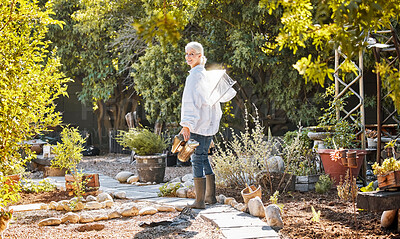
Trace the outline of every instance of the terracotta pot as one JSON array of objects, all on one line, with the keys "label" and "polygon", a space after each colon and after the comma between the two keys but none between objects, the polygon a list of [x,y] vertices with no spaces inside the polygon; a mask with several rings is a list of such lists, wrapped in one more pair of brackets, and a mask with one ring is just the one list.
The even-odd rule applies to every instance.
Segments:
[{"label": "terracotta pot", "polygon": [[[338,185],[340,181],[340,175],[344,179],[346,172],[349,168],[342,165],[342,162],[335,161],[331,160],[330,153],[334,151],[333,149],[318,149],[317,153],[318,152],[320,156],[326,174],[329,174],[331,178],[335,180],[335,185]],[[357,177],[360,171],[361,165],[363,164],[365,156],[368,152],[367,150],[358,150],[356,149],[351,151],[356,151],[359,157],[356,157],[357,165],[357,167],[351,168],[350,169],[353,176],[353,177]]]},{"label": "terracotta pot", "polygon": [[261,186],[258,186],[257,188],[253,185],[247,187],[241,191],[241,194],[244,200],[244,203],[247,204],[249,200],[256,197],[257,196],[261,198],[262,197]]},{"label": "terracotta pot", "polygon": [[6,179],[5,184],[10,185],[11,185],[15,184],[19,182],[21,178],[21,175],[17,174],[13,174],[15,175],[9,175],[5,176]]}]

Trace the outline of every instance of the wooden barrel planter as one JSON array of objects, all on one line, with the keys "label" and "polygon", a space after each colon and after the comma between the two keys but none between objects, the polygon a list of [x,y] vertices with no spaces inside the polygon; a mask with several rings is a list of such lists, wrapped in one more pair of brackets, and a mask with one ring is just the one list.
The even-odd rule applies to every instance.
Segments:
[{"label": "wooden barrel planter", "polygon": [[166,164],[165,162],[167,154],[160,154],[158,155],[154,155],[142,156],[136,155],[135,157],[136,161],[136,165],[139,177],[139,181],[144,182],[151,182],[162,183],[164,179],[165,173]]}]

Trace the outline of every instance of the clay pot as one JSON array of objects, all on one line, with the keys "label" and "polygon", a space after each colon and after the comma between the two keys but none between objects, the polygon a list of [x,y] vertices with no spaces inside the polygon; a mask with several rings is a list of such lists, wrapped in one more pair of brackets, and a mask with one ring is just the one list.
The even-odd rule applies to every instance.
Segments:
[{"label": "clay pot", "polygon": [[258,186],[257,188],[254,185],[248,186],[240,192],[244,200],[244,203],[247,204],[249,200],[256,197],[257,196],[261,198],[262,197],[261,186]]}]

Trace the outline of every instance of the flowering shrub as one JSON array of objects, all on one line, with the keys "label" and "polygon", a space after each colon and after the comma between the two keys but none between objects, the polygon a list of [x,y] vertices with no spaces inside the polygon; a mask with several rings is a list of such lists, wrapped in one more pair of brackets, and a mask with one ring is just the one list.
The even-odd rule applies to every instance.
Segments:
[{"label": "flowering shrub", "polygon": [[212,159],[213,167],[218,180],[220,182],[234,186],[243,187],[247,184],[252,184],[256,182],[256,177],[257,173],[264,170],[268,170],[268,165],[266,161],[271,155],[274,143],[271,137],[266,138],[263,132],[264,130],[259,120],[257,109],[256,110],[256,117],[251,116],[254,123],[254,128],[250,130],[249,125],[248,112],[246,108],[245,113],[245,131],[243,132],[235,133],[232,128],[232,140],[228,141],[222,136],[222,142],[216,142],[216,149]]}]

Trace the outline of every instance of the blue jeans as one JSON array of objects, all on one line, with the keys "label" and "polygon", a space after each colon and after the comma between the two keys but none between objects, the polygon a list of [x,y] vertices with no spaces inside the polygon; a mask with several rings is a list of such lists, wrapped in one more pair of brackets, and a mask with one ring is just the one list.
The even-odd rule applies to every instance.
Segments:
[{"label": "blue jeans", "polygon": [[190,133],[190,138],[195,140],[200,143],[199,144],[199,145],[195,150],[194,154],[192,154],[191,159],[192,166],[193,176],[198,178],[200,177],[204,177],[204,173],[206,175],[214,174],[208,158],[208,152],[211,141],[213,137],[214,136],[205,136],[193,133]]}]

